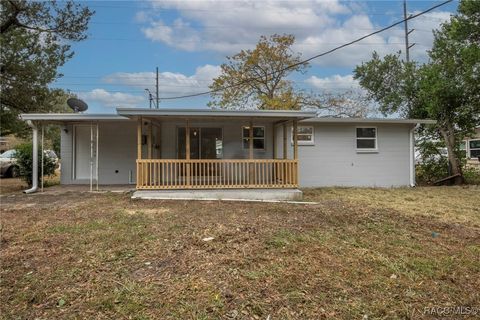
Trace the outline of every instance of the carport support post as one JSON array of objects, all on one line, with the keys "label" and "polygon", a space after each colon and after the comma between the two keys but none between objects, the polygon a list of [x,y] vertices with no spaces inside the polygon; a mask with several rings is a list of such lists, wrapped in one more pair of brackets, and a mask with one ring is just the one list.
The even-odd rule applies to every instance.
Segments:
[{"label": "carport support post", "polygon": [[188,188],[190,185],[191,181],[190,171],[191,169],[189,161],[190,159],[190,128],[189,121],[187,118],[186,123],[186,128],[185,132],[186,136],[186,155],[185,155],[187,162],[186,166],[187,184]]},{"label": "carport support post", "polygon": [[298,176],[298,161],[297,163],[298,157],[298,122],[296,119],[293,123],[293,133],[294,153],[294,159],[296,163],[293,167],[293,183],[296,184],[297,184]]},{"label": "carport support post", "polygon": [[94,191],[93,190],[93,143],[94,145],[93,136],[93,123],[90,123],[90,192]]},{"label": "carport support post", "polygon": [[98,166],[99,162],[99,125],[97,121],[96,126],[96,145],[95,149],[96,159],[96,163],[95,167],[96,171],[96,191],[99,191],[99,170]]},{"label": "carport support post", "polygon": [[41,192],[45,191],[44,190],[44,125],[42,122],[41,140]]},{"label": "carport support post", "polygon": [[249,158],[251,161],[250,160],[249,173],[249,184],[251,185],[254,180],[254,165],[255,165],[252,160],[253,160],[253,154],[254,156],[253,149],[253,122],[254,121],[250,120],[249,125]]}]

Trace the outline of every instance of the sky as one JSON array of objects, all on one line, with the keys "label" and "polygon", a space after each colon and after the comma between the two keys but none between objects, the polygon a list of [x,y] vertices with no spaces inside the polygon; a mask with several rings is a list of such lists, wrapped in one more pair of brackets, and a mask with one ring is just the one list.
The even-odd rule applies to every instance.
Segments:
[{"label": "sky", "polygon": [[[114,113],[116,107],[149,107],[149,100],[145,88],[155,94],[155,68],[159,68],[160,108],[206,108],[209,100],[209,95],[192,98],[167,100],[161,99],[206,91],[213,78],[220,74],[220,65],[226,61],[226,56],[231,56],[243,49],[253,49],[261,35],[292,34],[297,38],[292,49],[307,58],[333,48],[403,19],[403,0],[372,1],[308,0],[281,1],[237,0],[220,1],[216,0],[146,0],[142,1],[79,1],[96,12],[89,23],[88,39],[71,45],[75,54],[59,71],[64,75],[51,86],[70,90],[88,103],[90,113]],[[355,66],[369,59],[375,50],[381,55],[405,51],[404,30],[402,25],[368,38],[359,43],[314,60],[305,74],[293,74],[289,77],[297,88],[316,93],[339,93],[349,90],[360,90],[352,75]],[[410,35],[410,43],[415,43],[410,52],[411,59],[421,62],[427,61],[427,50],[431,48],[433,37],[432,30],[448,19],[456,10],[459,2],[455,1],[424,15],[409,21],[409,29],[414,29]],[[415,14],[441,2],[407,0],[408,14]]]}]

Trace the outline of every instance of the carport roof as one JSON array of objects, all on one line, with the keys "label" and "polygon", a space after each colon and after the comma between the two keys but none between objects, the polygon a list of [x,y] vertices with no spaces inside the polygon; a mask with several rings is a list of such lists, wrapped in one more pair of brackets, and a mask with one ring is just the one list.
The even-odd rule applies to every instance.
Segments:
[{"label": "carport roof", "polygon": [[21,114],[20,116],[22,120],[40,121],[53,122],[77,122],[100,121],[125,120],[129,120],[128,118],[114,114],[99,114],[91,113],[93,114],[75,113],[32,113],[28,114]]}]

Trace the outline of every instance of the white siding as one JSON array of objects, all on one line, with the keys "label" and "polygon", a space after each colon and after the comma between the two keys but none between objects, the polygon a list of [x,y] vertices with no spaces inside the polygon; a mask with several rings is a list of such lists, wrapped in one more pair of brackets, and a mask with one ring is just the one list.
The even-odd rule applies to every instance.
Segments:
[{"label": "white siding", "polygon": [[[383,187],[409,185],[409,131],[413,125],[397,124],[376,124],[378,131],[378,153],[357,153],[355,148],[356,124],[347,124],[303,123],[307,125],[313,125],[315,132],[315,146],[299,146],[299,175],[301,187],[341,186],[378,186]],[[131,171],[133,183],[135,181],[136,139],[136,121],[123,122],[100,122],[99,127],[99,184],[128,184]],[[248,121],[227,120],[207,123],[191,122],[190,127],[218,127],[223,129],[224,159],[248,159],[248,149],[242,149],[242,134],[241,127],[249,124]],[[68,124],[62,132],[61,147],[62,171],[61,184],[88,183],[90,180],[74,180],[72,175],[73,157],[73,126]],[[177,158],[177,128],[185,125],[184,121],[169,121],[161,123],[161,146],[162,158]],[[273,158],[272,141],[272,123],[257,122],[253,125],[266,126],[266,150],[255,150],[254,157],[268,159]],[[282,125],[277,127],[277,157],[282,158]],[[293,149],[291,143],[291,125],[287,131],[288,158],[293,158]]]},{"label": "white siding", "polygon": [[[356,151],[356,124],[333,124],[301,123],[307,125],[314,125],[315,134],[315,144],[311,146],[299,146],[299,178],[301,187],[345,186],[392,187],[409,185],[409,155],[409,131],[412,127],[411,125],[397,124],[375,124],[378,130],[377,136],[378,152],[372,153],[360,153]],[[282,156],[282,138],[281,125],[277,130],[279,156]],[[291,143],[291,128],[288,128],[288,154],[290,159],[293,154],[293,149]]]},{"label": "white siding", "polygon": [[[136,139],[136,122],[103,122],[99,124],[99,184],[128,184],[130,174],[132,174],[132,181],[135,181]],[[68,132],[62,129],[61,144],[61,161],[62,165],[61,172],[61,184],[82,184],[89,183],[89,179],[74,179],[72,172],[74,166],[73,153],[73,125],[69,125],[65,127]]]}]

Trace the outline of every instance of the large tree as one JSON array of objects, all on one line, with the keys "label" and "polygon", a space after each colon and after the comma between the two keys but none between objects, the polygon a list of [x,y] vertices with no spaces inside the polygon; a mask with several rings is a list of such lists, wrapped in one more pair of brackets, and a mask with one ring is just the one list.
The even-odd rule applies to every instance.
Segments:
[{"label": "large tree", "polygon": [[227,63],[221,65],[221,75],[215,79],[210,87],[212,91],[212,101],[208,104],[212,107],[240,109],[240,108],[272,109],[300,109],[306,106],[311,106],[314,99],[300,90],[295,89],[292,82],[286,78],[294,72],[304,73],[309,67],[308,63],[302,63],[300,54],[293,52],[291,48],[295,40],[294,35],[273,35],[269,37],[262,36],[253,50],[243,50],[239,53],[227,58]]},{"label": "large tree", "polygon": [[22,131],[24,127],[18,119],[18,113],[51,111],[58,107],[58,100],[66,95],[60,89],[51,89],[48,85],[61,76],[58,70],[74,54],[69,43],[73,41],[80,41],[85,39],[89,20],[93,13],[88,8],[70,1],[38,1],[16,0],[2,0],[0,4],[0,44],[1,48],[0,57],[1,88],[0,101],[1,134],[18,133]]},{"label": "large tree", "polygon": [[461,160],[459,146],[464,137],[472,133],[475,127],[480,124],[480,1],[470,0],[464,0],[459,3],[458,12],[447,22],[442,24],[439,30],[434,31],[434,41],[433,46],[429,53],[429,61],[423,64],[403,61],[397,53],[380,58],[378,54],[374,53],[372,60],[362,64],[355,69],[355,77],[368,92],[370,98],[378,103],[382,112],[386,114],[400,114],[407,117],[418,118],[428,118],[437,120],[437,124],[431,133],[443,139],[448,152],[448,158],[452,174],[460,175],[454,180],[457,184],[463,182]]}]

